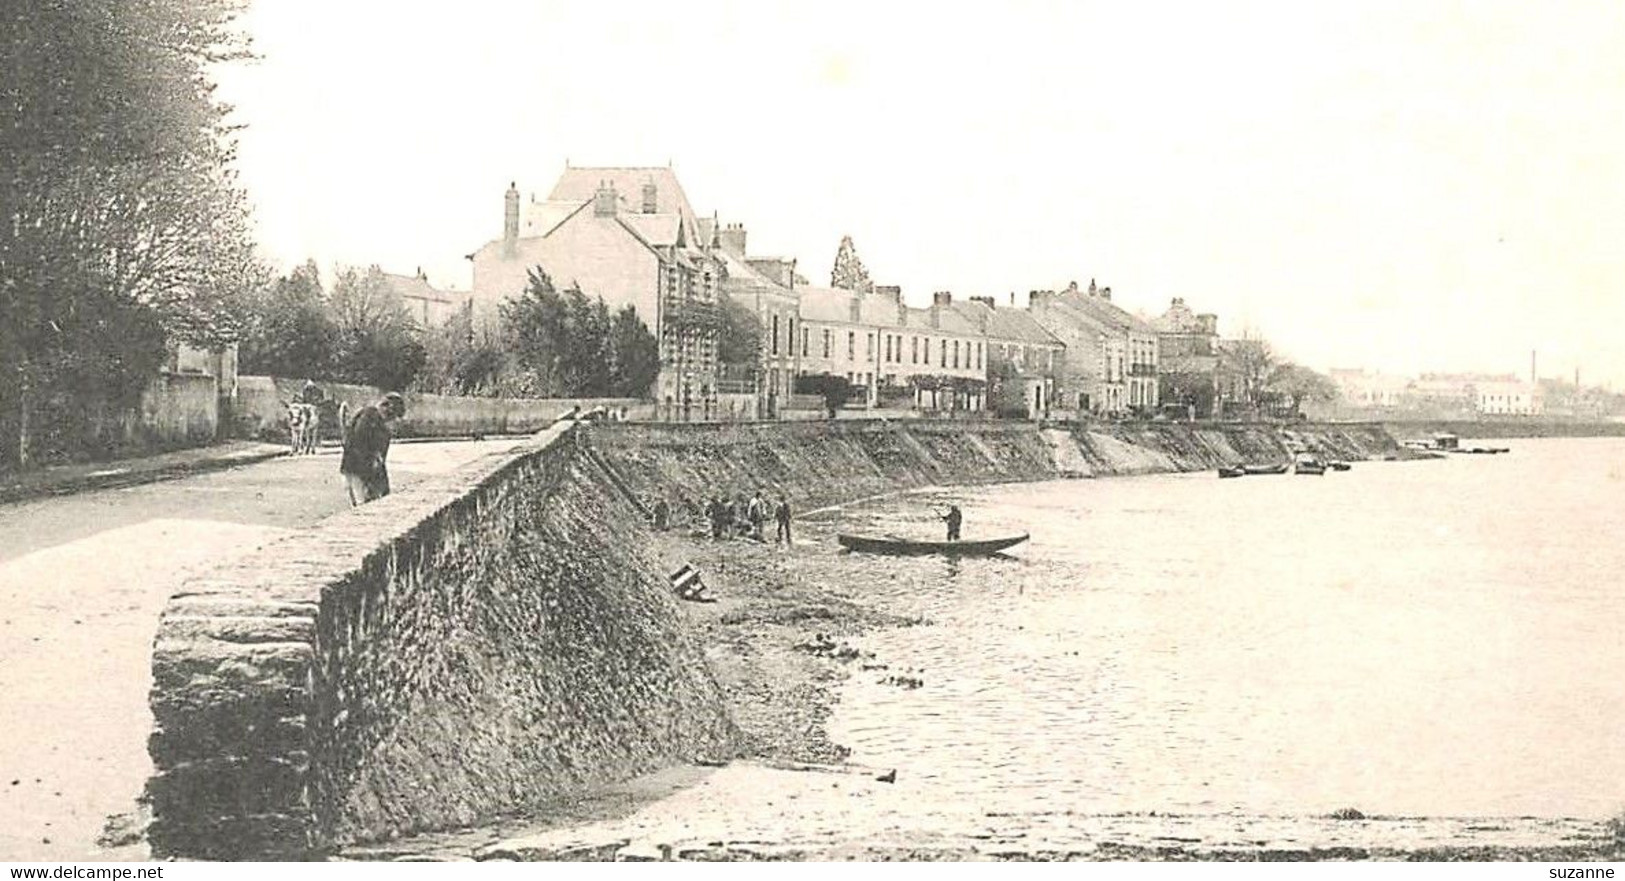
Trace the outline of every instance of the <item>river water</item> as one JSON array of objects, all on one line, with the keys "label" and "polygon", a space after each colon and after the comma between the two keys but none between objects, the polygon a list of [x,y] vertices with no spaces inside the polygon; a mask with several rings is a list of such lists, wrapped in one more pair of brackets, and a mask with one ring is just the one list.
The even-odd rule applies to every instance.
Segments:
[{"label": "river water", "polygon": [[900,811],[974,805],[979,814],[1155,812],[1268,815],[1324,814],[1345,807],[1388,816],[1604,817],[1625,808],[1625,493],[1625,440],[1508,441],[1512,454],[1400,463],[1359,463],[1348,473],[1220,480],[1210,473],[1013,485],[918,493],[846,508],[833,521],[807,524],[823,546],[836,530],[939,535],[933,512],[954,501],[966,512],[965,537],[1030,531],[1033,539],[1001,559],[956,561],[817,553],[804,562],[840,592],[931,624],[872,632],[858,642],[888,669],[859,670],[844,685],[829,730],[859,764],[902,768],[911,793]]}]

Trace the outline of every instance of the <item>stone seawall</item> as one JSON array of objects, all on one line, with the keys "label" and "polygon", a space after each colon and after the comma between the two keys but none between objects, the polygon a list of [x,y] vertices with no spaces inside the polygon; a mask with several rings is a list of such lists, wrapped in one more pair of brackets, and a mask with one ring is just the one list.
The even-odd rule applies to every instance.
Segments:
[{"label": "stone seawall", "polygon": [[190,583],[169,602],[159,625],[154,660],[150,845],[155,856],[225,859],[307,858],[345,844],[486,821],[680,761],[731,755],[739,739],[701,652],[690,639],[638,514],[578,443],[575,429],[559,428],[525,444],[324,522]]},{"label": "stone seawall", "polygon": [[718,493],[747,494],[759,488],[774,496],[784,493],[799,511],[915,487],[1046,480],[1063,478],[1199,471],[1235,464],[1283,462],[1299,449],[1346,461],[1402,457],[1406,452],[1377,424],[1304,424],[1292,426],[1231,423],[1083,423],[1052,427],[1016,422],[839,421],[738,425],[610,425],[593,427],[587,443],[633,495],[646,501],[658,496],[687,507],[690,517],[701,517],[705,500]]}]

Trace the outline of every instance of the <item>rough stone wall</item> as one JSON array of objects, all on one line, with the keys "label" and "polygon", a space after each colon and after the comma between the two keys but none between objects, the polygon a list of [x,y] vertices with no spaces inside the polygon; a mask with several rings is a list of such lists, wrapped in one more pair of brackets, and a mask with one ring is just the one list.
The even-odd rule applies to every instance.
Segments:
[{"label": "rough stone wall", "polygon": [[171,600],[161,621],[154,655],[152,821],[148,835],[155,854],[214,859],[307,857],[346,843],[485,821],[679,761],[731,755],[738,738],[700,651],[687,637],[661,566],[647,555],[641,517],[562,427],[511,453],[501,453],[327,521],[193,582]]},{"label": "rough stone wall", "polygon": [[[585,411],[597,406],[627,410],[628,419],[652,418],[654,405],[634,399],[526,399],[465,397],[409,393],[407,414],[394,428],[397,437],[464,437],[474,435],[520,434],[542,430],[576,405]],[[285,403],[299,395],[305,382],[301,379],[240,376],[232,429],[239,437],[286,439],[287,429]],[[384,392],[378,388],[329,382],[318,382],[327,397],[347,403],[352,410],[376,402]],[[337,437],[335,425],[323,425],[324,437]]]}]

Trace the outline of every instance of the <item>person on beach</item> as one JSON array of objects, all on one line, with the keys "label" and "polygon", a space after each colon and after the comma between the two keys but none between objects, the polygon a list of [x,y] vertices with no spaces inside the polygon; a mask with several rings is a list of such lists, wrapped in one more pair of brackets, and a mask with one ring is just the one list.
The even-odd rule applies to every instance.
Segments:
[{"label": "person on beach", "polygon": [[751,530],[751,537],[758,541],[765,541],[763,528],[768,514],[768,507],[759,490],[752,497],[748,505],[747,512]]},{"label": "person on beach", "polygon": [[386,462],[391,438],[390,424],[405,414],[404,398],[398,393],[390,391],[375,405],[368,405],[358,411],[345,433],[345,442],[340,469],[345,479],[352,507],[389,495],[390,486]]},{"label": "person on beach", "polygon": [[960,539],[961,528],[963,516],[957,505],[951,505],[947,513],[940,518],[947,523],[947,540],[956,541]]},{"label": "person on beach", "polygon": [[723,526],[722,503],[719,497],[713,496],[707,505],[706,513],[711,526],[711,532],[713,540],[720,540],[723,536]]},{"label": "person on beach", "polygon": [[781,541],[788,545],[793,543],[791,539],[791,508],[786,498],[781,494],[775,510],[775,518],[777,526],[776,533],[776,543]]}]

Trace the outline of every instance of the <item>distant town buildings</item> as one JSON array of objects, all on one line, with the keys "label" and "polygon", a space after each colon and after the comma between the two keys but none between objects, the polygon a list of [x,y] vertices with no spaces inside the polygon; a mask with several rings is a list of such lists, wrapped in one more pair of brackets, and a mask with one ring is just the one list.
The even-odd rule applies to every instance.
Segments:
[{"label": "distant town buildings", "polygon": [[414,275],[409,276],[384,272],[383,277],[390,287],[395,296],[399,297],[416,325],[421,329],[432,329],[445,323],[467,301],[468,293],[440,289],[432,285],[420,267]]},{"label": "distant town buildings", "polygon": [[[1262,377],[1245,340],[1221,340],[1216,314],[1196,312],[1179,297],[1157,318],[1141,318],[1113,302],[1111,288],[1074,282],[1059,290],[1032,290],[1025,304],[936,292],[929,307],[907,306],[898,287],[863,282],[860,290],[813,286],[798,273],[795,258],[751,254],[745,224],[697,216],[671,167],[567,167],[545,197],[524,197],[515,184],[505,192],[502,233],[472,253],[474,281],[466,300],[480,326],[495,320],[501,303],[522,293],[538,268],[561,290],[576,287],[617,310],[630,305],[659,342],[661,368],[652,393],[670,419],[703,419],[728,411],[769,417],[805,398],[816,377],[839,377],[851,391],[847,408],[940,412],[993,410],[1026,418],[1152,415],[1193,418],[1257,414]],[[1511,377],[1425,375],[1412,379],[1359,370],[1332,371],[1341,409],[1353,414],[1426,413],[1444,416],[1519,416],[1543,412],[1541,386]],[[433,327],[462,306],[464,295],[436,288],[421,274],[388,277],[420,326]],[[749,315],[761,332],[753,363],[724,363],[720,327],[737,311]]]}]

